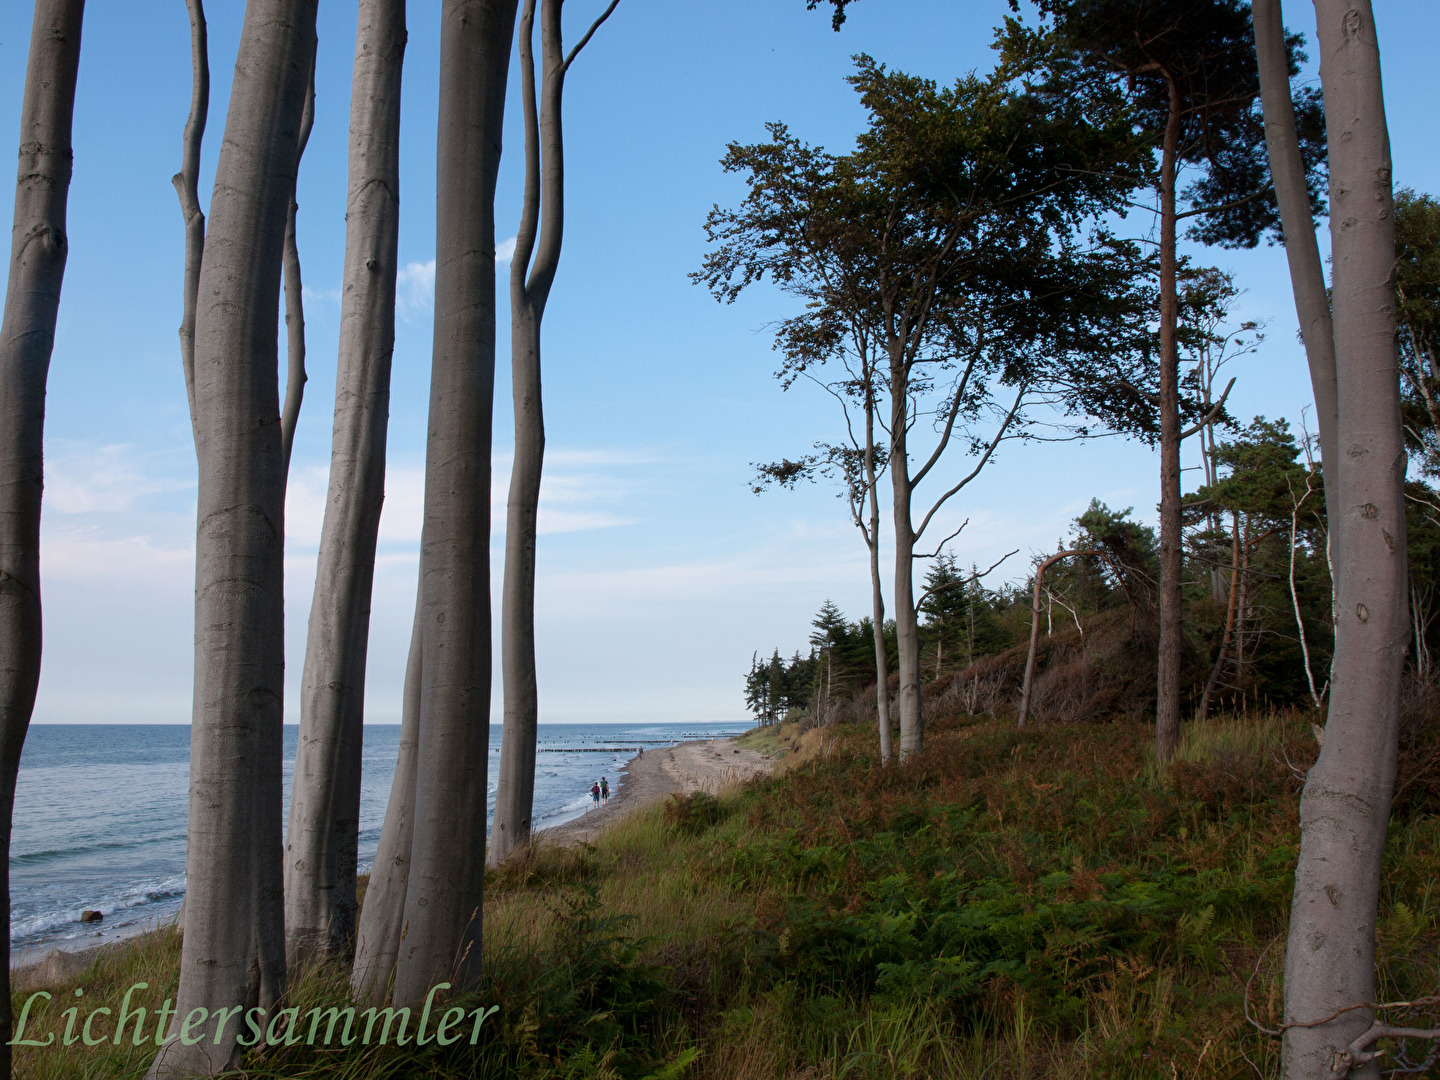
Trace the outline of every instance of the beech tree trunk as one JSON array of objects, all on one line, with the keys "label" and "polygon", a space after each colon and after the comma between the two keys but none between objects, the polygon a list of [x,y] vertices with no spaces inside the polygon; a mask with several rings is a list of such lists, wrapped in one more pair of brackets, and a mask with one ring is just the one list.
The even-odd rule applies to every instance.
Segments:
[{"label": "beech tree trunk", "polygon": [[351,988],[357,1000],[376,1006],[384,1004],[404,927],[404,912],[413,836],[420,707],[422,647],[422,598],[417,591],[416,608],[405,678],[399,752],[392,787],[378,847],[359,920]]},{"label": "beech tree trunk", "polygon": [[1181,125],[1181,98],[1173,79],[1169,84],[1169,114],[1163,143],[1160,176],[1160,360],[1159,399],[1160,423],[1160,505],[1157,687],[1156,760],[1163,763],[1169,760],[1178,744],[1180,716],[1180,670],[1182,654],[1182,546],[1179,381],[1176,228],[1176,173]]},{"label": "beech tree trunk", "polygon": [[[1374,947],[1379,885],[1396,769],[1400,688],[1408,636],[1406,538],[1403,485],[1406,463],[1400,423],[1392,272],[1395,258],[1391,165],[1376,32],[1370,0],[1315,0],[1329,151],[1334,332],[1338,394],[1338,514],[1333,520],[1337,592],[1333,680],[1323,748],[1306,781],[1300,807],[1301,839],[1286,956],[1284,1016],[1290,1027],[1283,1038],[1282,1075],[1289,1080],[1345,1075],[1349,1045],[1374,1019],[1368,1009],[1354,1009],[1319,1024],[1338,1010],[1374,1000]],[[1376,1075],[1373,1062],[1350,1075]]]},{"label": "beech tree trunk", "polygon": [[422,679],[413,842],[405,908],[406,933],[398,954],[393,997],[398,1005],[419,1009],[430,986],[445,980],[464,990],[478,977],[485,850],[491,661],[489,538],[495,331],[494,192],[500,157],[505,90],[517,0],[445,0],[442,6],[437,184],[435,314],[422,549]]},{"label": "beech tree trunk", "polygon": [[1319,429],[1322,464],[1329,467],[1324,474],[1331,481],[1326,488],[1327,518],[1334,523],[1341,515],[1334,500],[1339,464],[1337,435],[1338,397],[1333,323],[1296,125],[1284,36],[1281,0],[1252,0],[1252,14],[1268,156],[1280,214],[1285,247],[1298,319],[1307,357]]},{"label": "beech tree trunk", "polygon": [[894,562],[894,606],[897,629],[897,662],[899,681],[897,699],[900,727],[900,763],[923,751],[924,731],[920,684],[920,637],[913,587],[913,569],[915,541],[911,509],[913,490],[910,476],[907,445],[908,401],[907,376],[897,359],[891,358],[891,442],[889,466],[892,486],[892,511],[895,547]]},{"label": "beech tree trunk", "polygon": [[526,0],[520,20],[519,41],[525,133],[525,184],[522,216],[510,269],[512,390],[515,444],[507,508],[506,547],[502,595],[503,734],[494,823],[489,858],[496,865],[531,839],[538,714],[538,684],[535,666],[534,599],[539,500],[545,443],[540,350],[540,327],[557,264],[563,232],[563,142],[560,111],[564,74],[560,40],[560,4],[547,0],[542,10],[543,108],[537,108],[533,37],[536,0]]},{"label": "beech tree trunk", "polygon": [[[301,122],[315,43],[316,0],[249,0],[245,13],[199,280],[194,367],[199,469],[196,582],[196,653],[187,862],[186,924],[173,1032],[192,1010],[273,1005],[284,984],[282,782],[284,472],[281,450],[277,364],[278,302],[285,223],[294,181]],[[161,1048],[150,1071],[154,1078],[220,1072],[237,1058],[239,1026],[228,1022],[217,1037],[213,1011],[194,1046],[175,1039]]]},{"label": "beech tree trunk", "polygon": [[[9,853],[18,768],[35,701],[40,672],[42,622],[39,553],[43,475],[43,431],[46,387],[68,247],[66,208],[72,169],[72,124],[84,8],[84,0],[36,0],[23,96],[11,255],[0,336],[0,827],[4,925],[10,922]],[[0,1071],[10,1077],[12,1021],[8,987],[0,1006]],[[2,946],[8,980],[10,946],[8,932]]]},{"label": "beech tree trunk", "polygon": [[329,486],[308,630],[298,746],[286,849],[286,927],[288,963],[349,953],[356,928],[356,876],[366,663],[377,539],[383,501],[391,366],[394,347],[399,210],[399,133],[402,65],[406,40],[405,0],[360,0],[352,88],[344,282]]},{"label": "beech tree trunk", "polygon": [[525,191],[521,222],[510,267],[512,371],[515,447],[507,509],[506,550],[502,599],[502,661],[504,714],[500,770],[489,858],[496,865],[531,840],[538,715],[538,684],[535,666],[534,604],[538,511],[545,441],[539,332],[558,264],[564,225],[564,163],[562,113],[564,79],[570,63],[619,2],[613,1],[568,56],[563,53],[560,0],[544,0],[541,6],[542,86],[538,108],[532,43],[536,0],[525,0],[519,36],[525,128]]}]

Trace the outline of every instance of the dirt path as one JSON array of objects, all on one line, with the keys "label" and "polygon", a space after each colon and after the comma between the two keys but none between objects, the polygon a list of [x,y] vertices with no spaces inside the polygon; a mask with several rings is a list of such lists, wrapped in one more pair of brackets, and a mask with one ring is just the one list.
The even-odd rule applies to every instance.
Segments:
[{"label": "dirt path", "polygon": [[605,805],[570,822],[541,831],[536,839],[546,843],[572,844],[593,842],[606,827],[625,815],[676,794],[689,794],[702,790],[714,793],[731,784],[770,773],[772,760],[757,751],[737,747],[731,739],[686,742],[669,748],[657,748],[633,758],[622,771],[616,792]]}]

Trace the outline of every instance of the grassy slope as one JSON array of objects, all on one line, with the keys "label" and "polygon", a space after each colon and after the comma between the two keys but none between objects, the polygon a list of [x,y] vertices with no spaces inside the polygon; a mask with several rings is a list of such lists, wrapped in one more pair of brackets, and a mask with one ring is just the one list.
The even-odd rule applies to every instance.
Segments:
[{"label": "grassy slope", "polygon": [[[790,751],[778,776],[717,801],[701,796],[634,815],[590,850],[546,851],[491,876],[486,907],[486,981],[479,998],[502,1006],[476,1048],[453,1053],[276,1048],[251,1063],[249,1076],[434,1076],[778,1078],[871,1077],[1230,1077],[1275,1074],[1276,1046],[1245,1023],[1241,1010],[1248,979],[1255,1015],[1276,1022],[1284,922],[1296,847],[1297,776],[1315,756],[1308,716],[1208,724],[1189,731],[1178,763],[1160,775],[1147,757],[1149,728],[1127,724],[1044,727],[1020,734],[1003,722],[955,718],[933,722],[924,759],[904,768],[879,770],[866,725],[782,735]],[[1400,802],[1388,856],[1381,935],[1384,997],[1432,992],[1436,976],[1440,817],[1416,784]],[[82,984],[88,1000],[113,999],[136,979],[173,988],[177,951],[173,935],[157,935],[56,990],[57,1001]],[[127,1047],[22,1049],[21,1077],[139,1077],[146,1054]],[[297,979],[294,997],[303,1010],[341,995],[344,978],[321,970]]]}]

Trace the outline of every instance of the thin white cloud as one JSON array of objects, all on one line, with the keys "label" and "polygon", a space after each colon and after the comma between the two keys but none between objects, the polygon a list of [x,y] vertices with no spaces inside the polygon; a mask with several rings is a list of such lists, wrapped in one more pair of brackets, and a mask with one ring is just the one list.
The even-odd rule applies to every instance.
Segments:
[{"label": "thin white cloud", "polygon": [[307,304],[320,301],[332,304],[338,304],[341,298],[341,288],[315,289],[307,285],[302,287],[302,299]]},{"label": "thin white cloud", "polygon": [[149,536],[106,537],[94,529],[52,529],[42,536],[41,561],[42,580],[49,581],[103,580],[109,582],[142,577],[151,578],[157,572],[164,577],[177,576],[186,581],[193,577],[194,547],[169,547]]},{"label": "thin white cloud", "polygon": [[404,322],[413,322],[433,310],[434,284],[436,263],[433,258],[425,262],[410,262],[400,268],[397,274],[397,314]]},{"label": "thin white cloud", "polygon": [[314,465],[299,467],[292,465],[286,484],[285,530],[287,544],[307,548],[318,547],[323,521],[323,517],[328,488],[328,466]]},{"label": "thin white cloud", "polygon": [[94,446],[70,442],[47,450],[44,502],[46,511],[68,515],[90,513],[120,513],[131,509],[136,499],[148,495],[172,493],[195,488],[194,480],[154,475],[154,462],[128,444]]},{"label": "thin white cloud", "polygon": [[[407,263],[397,271],[397,316],[409,324],[418,321],[433,311],[436,260],[432,258],[428,261]],[[517,238],[513,236],[497,244],[495,258],[497,264],[508,262],[513,255]]]}]

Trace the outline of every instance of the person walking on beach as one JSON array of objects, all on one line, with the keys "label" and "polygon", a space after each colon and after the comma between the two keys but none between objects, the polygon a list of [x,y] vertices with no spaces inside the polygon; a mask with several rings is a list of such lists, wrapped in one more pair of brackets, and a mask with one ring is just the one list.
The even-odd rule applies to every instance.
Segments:
[{"label": "person walking on beach", "polygon": [[608,782],[606,778],[602,776],[600,780],[600,785],[601,799],[602,803],[608,803],[609,794],[610,794]]},{"label": "person walking on beach", "polygon": [[593,806],[598,807],[600,803],[601,795],[601,789],[599,783],[595,783],[590,790]]}]

